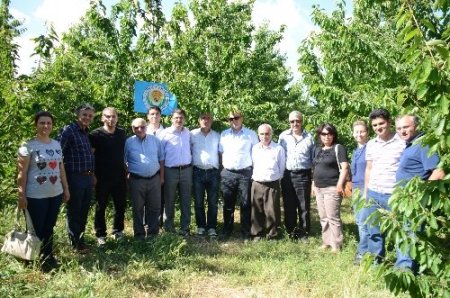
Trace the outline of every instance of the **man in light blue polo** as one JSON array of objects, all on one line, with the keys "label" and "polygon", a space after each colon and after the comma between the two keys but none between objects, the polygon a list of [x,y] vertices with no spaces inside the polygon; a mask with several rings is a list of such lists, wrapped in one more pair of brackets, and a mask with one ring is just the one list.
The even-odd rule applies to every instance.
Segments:
[{"label": "man in light blue polo", "polygon": [[192,158],[190,146],[190,131],[184,126],[186,115],[185,111],[181,109],[175,109],[172,114],[172,126],[165,129],[162,134],[161,139],[164,154],[165,166],[164,192],[165,210],[166,218],[164,224],[165,230],[169,232],[174,232],[175,201],[178,188],[180,200],[180,208],[181,213],[179,234],[183,236],[188,236],[190,232],[191,210],[192,167]]},{"label": "man in light blue polo", "polygon": [[224,168],[221,173],[223,198],[224,202],[223,211],[224,224],[221,239],[226,241],[230,236],[233,230],[235,206],[238,196],[241,198],[240,207],[241,236],[246,240],[250,239],[251,219],[251,205],[250,198],[251,178],[253,170],[252,165],[251,151],[253,146],[259,142],[257,135],[253,130],[243,127],[243,115],[241,111],[237,110],[233,110],[229,112],[228,118],[231,127],[223,131],[221,134],[219,150],[222,154],[222,163]]},{"label": "man in light blue polo", "polygon": [[[146,134],[147,123],[141,118],[137,118],[132,121],[132,130],[136,134],[126,140],[124,152],[124,158],[128,173],[128,177],[133,213],[133,226],[135,239],[142,240],[146,237],[158,235],[159,229],[159,217],[161,205],[161,185],[164,181],[164,156],[159,139],[150,134]],[[145,231],[144,222],[144,212],[148,228],[147,232]]]}]

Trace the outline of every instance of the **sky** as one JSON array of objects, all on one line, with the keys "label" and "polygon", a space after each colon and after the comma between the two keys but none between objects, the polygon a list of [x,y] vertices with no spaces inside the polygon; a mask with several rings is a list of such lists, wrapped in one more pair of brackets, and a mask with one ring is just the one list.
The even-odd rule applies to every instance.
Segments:
[{"label": "sky", "polygon": [[[84,14],[89,5],[89,0],[11,0],[10,11],[15,18],[23,22],[23,26],[26,30],[16,41],[20,47],[18,64],[19,68],[19,74],[29,74],[36,65],[36,57],[31,57],[35,46],[32,39],[42,34],[46,34],[51,23],[59,35],[78,21]],[[283,40],[279,47],[280,52],[286,55],[287,59],[286,63],[293,73],[294,78],[298,78],[297,65],[298,56],[297,49],[301,41],[309,35],[315,28],[311,22],[310,17],[313,5],[318,5],[328,11],[332,11],[336,6],[336,0],[255,0],[252,19],[256,27],[266,21],[271,29],[278,30],[281,25],[287,25]],[[175,2],[181,2],[186,4],[189,0],[162,0],[162,9],[168,19]],[[118,0],[103,0],[104,5],[108,8]]]}]

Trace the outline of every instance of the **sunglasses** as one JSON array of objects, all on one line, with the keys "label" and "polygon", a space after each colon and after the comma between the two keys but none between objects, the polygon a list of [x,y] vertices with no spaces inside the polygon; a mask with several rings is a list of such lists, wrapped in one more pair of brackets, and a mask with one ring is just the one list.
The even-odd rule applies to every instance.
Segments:
[{"label": "sunglasses", "polygon": [[133,126],[133,129],[138,130],[138,129],[142,129],[142,130],[146,128],[146,126]]},{"label": "sunglasses", "polygon": [[301,123],[301,121],[296,119],[297,120],[290,120],[289,122],[292,124],[297,123]]},{"label": "sunglasses", "polygon": [[230,122],[234,120],[238,120],[242,117],[240,116],[235,116],[233,117],[229,117],[228,119]]},{"label": "sunglasses", "polygon": [[327,133],[323,132],[319,134],[322,136],[332,136],[332,134],[331,133]]}]

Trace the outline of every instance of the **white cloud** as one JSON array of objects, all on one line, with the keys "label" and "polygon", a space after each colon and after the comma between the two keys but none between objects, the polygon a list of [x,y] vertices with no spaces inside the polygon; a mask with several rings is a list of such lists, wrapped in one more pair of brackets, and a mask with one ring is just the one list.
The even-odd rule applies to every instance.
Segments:
[{"label": "white cloud", "polygon": [[314,30],[314,26],[311,23],[308,16],[304,15],[300,6],[299,1],[293,0],[261,0],[255,2],[252,17],[254,23],[258,26],[265,22],[269,22],[269,29],[278,30],[282,24],[286,26],[283,40],[281,41],[279,46],[280,52],[287,55],[287,65],[294,74],[294,78],[298,78],[299,74],[297,70],[297,64],[298,56],[297,49],[301,41],[308,36],[309,33]]},{"label": "white cloud", "polygon": [[72,25],[76,24],[79,20],[84,14],[89,7],[89,0],[44,0],[36,10],[34,14],[35,17],[45,22],[49,27],[52,23],[56,32],[59,34],[64,31],[65,31]]}]

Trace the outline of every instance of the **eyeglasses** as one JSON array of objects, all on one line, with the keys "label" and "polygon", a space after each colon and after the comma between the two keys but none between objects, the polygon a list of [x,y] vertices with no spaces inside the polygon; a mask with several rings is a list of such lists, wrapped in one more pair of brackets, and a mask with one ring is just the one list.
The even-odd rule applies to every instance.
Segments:
[{"label": "eyeglasses", "polygon": [[208,116],[203,116],[199,118],[202,120],[209,120],[212,118]]},{"label": "eyeglasses", "polygon": [[271,133],[267,132],[261,132],[258,134],[262,136],[265,135],[271,135]]},{"label": "eyeglasses", "polygon": [[301,120],[296,119],[294,120],[293,120],[288,121],[292,124],[297,123],[301,123]]},{"label": "eyeglasses", "polygon": [[146,128],[146,126],[133,126],[133,129],[138,130],[138,129],[142,129],[142,130]]},{"label": "eyeglasses", "polygon": [[240,116],[235,116],[233,117],[229,117],[228,119],[230,122],[234,120],[238,120],[242,117]]},{"label": "eyeglasses", "polygon": [[102,115],[106,118],[109,118],[107,119],[114,117],[115,119],[115,115],[104,115],[106,114]]},{"label": "eyeglasses", "polygon": [[319,134],[322,136],[333,136],[331,133],[327,132],[328,133],[323,132]]}]

